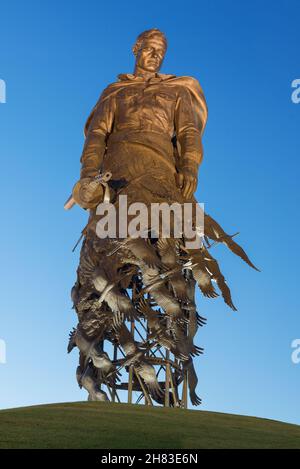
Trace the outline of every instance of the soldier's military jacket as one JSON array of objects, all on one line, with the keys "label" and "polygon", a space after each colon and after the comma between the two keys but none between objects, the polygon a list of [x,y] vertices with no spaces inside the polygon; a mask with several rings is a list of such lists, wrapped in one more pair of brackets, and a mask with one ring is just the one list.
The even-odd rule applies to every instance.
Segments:
[{"label": "soldier's military jacket", "polygon": [[[122,161],[124,153],[124,142],[130,150],[129,154],[134,155],[135,149],[144,146],[146,156],[147,150],[154,150],[157,159],[171,170],[177,171],[186,166],[196,173],[202,157],[202,150],[201,137],[207,120],[207,108],[203,93],[198,81],[191,77],[177,77],[173,75],[158,74],[147,81],[142,77],[129,74],[120,74],[117,82],[108,86],[101,95],[86,124],[85,130],[86,138],[81,160],[81,178],[93,176],[101,169],[118,168],[119,165],[130,165],[130,160]],[[123,143],[123,150],[117,151]]]}]

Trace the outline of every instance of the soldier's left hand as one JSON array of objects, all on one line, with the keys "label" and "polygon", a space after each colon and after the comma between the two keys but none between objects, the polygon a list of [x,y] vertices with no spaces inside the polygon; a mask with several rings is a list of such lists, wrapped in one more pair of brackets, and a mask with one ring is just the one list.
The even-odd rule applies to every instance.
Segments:
[{"label": "soldier's left hand", "polygon": [[194,172],[188,169],[183,169],[177,174],[177,178],[178,186],[181,188],[184,198],[189,199],[190,199],[196,190],[198,181],[197,177]]}]

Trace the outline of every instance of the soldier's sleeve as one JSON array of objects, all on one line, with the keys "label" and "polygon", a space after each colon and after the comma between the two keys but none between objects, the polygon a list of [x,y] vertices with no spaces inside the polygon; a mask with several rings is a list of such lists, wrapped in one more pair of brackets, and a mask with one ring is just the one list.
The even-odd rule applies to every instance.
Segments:
[{"label": "soldier's sleeve", "polygon": [[92,177],[96,175],[101,167],[106,148],[107,138],[112,131],[115,112],[115,105],[116,105],[114,96],[103,93],[103,94],[95,108],[93,116],[89,124],[87,132],[84,146],[80,161],[81,163],[81,167],[80,178]]},{"label": "soldier's sleeve", "polygon": [[175,108],[175,129],[177,141],[179,144],[179,160],[177,164],[178,170],[187,169],[197,176],[198,169],[203,157],[203,150],[201,138],[201,131],[190,92],[186,87],[181,86],[178,95]]}]

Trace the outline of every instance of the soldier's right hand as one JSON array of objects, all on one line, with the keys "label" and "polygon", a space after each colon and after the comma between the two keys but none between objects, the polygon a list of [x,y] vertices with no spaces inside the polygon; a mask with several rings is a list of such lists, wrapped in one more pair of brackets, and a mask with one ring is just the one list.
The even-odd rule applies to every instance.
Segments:
[{"label": "soldier's right hand", "polygon": [[81,178],[75,185],[73,189],[73,197],[77,204],[83,208],[88,209],[94,208],[102,201],[103,193],[103,188],[101,184],[93,178]]}]

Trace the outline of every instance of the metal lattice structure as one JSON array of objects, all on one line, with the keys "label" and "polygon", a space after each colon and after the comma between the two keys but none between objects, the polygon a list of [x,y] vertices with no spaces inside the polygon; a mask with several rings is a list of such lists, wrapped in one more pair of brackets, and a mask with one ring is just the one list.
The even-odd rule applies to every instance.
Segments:
[{"label": "metal lattice structure", "polygon": [[[157,369],[156,374],[159,386],[164,390],[160,404],[170,408],[172,406],[184,408],[188,408],[187,387],[187,373],[182,367],[179,361],[167,350],[157,346],[154,342],[150,346],[147,353],[147,359],[150,364]],[[127,402],[131,404],[133,403],[138,404],[144,399],[145,405],[154,405],[154,402],[146,386],[133,365],[129,365],[127,375],[128,379],[120,383],[115,383],[111,386],[107,385],[110,396],[112,402],[122,402],[122,398],[118,396],[118,390],[126,391],[127,395]],[[123,367],[127,357],[119,346],[115,344],[114,349],[114,358],[112,362],[116,367],[118,371]],[[132,321],[130,325],[130,331],[133,336],[137,335],[143,342],[147,343],[147,327],[140,322],[139,324],[145,332],[145,337],[141,334],[140,329],[136,325],[136,321]],[[133,393],[135,391],[139,393],[138,398],[134,402]],[[182,389],[180,394],[180,384]]]}]

